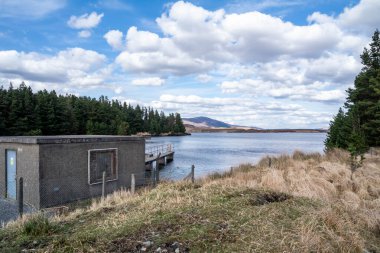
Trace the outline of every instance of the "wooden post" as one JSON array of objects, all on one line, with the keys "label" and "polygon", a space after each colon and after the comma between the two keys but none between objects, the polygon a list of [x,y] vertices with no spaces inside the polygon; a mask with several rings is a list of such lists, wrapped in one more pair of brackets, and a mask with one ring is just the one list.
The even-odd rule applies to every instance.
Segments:
[{"label": "wooden post", "polygon": [[[153,168],[152,178],[153,176],[152,181],[153,179],[153,187],[156,187],[156,175],[157,165]],[[155,162],[157,163],[157,161]]]},{"label": "wooden post", "polygon": [[135,192],[135,175],[133,174],[131,174],[131,194],[134,194]]},{"label": "wooden post", "polygon": [[232,176],[233,172],[233,167],[230,167],[230,173]]},{"label": "wooden post", "polygon": [[153,179],[154,183],[154,187],[155,187],[159,180],[159,170],[160,164],[159,160],[160,161],[161,154],[159,151],[157,158],[156,157],[156,162],[154,172],[154,176],[153,174],[154,178]]},{"label": "wooden post", "polygon": [[105,197],[105,185],[106,181],[105,183],[106,176],[106,173],[107,172],[103,171],[102,180],[102,199],[106,198]]},{"label": "wooden post", "polygon": [[[156,168],[156,182],[159,183],[159,168],[160,167]],[[158,164],[158,166],[159,166],[159,165]]]},{"label": "wooden post", "polygon": [[271,168],[272,160],[271,162],[271,157],[269,157],[268,161],[268,165],[270,169]]},{"label": "wooden post", "polygon": [[193,184],[195,181],[195,167],[196,166],[192,165],[191,170],[191,180]]},{"label": "wooden post", "polygon": [[23,199],[23,177],[20,177],[19,181],[19,185],[18,200],[18,206],[19,216],[22,217],[23,215],[23,204],[24,206]]}]

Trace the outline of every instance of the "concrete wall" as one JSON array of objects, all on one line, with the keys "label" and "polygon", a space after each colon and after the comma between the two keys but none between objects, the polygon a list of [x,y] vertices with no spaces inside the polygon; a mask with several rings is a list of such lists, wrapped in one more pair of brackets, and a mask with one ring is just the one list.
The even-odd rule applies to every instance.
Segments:
[{"label": "concrete wall", "polygon": [[140,140],[135,140],[115,142],[74,143],[64,144],[40,144],[40,150],[39,154],[40,164],[40,196],[41,198],[40,207],[46,207],[63,204],[71,201],[93,197],[101,195],[102,188],[102,184],[88,185],[88,150],[93,149],[97,149],[118,148],[118,180],[106,183],[106,192],[110,193],[117,189],[130,187],[131,177],[132,172],[136,174],[136,180],[143,177],[145,170],[145,140]]},{"label": "concrete wall", "polygon": [[[16,168],[17,178],[17,182],[20,177],[23,177],[24,183],[24,202],[32,205],[38,207],[40,206],[39,183],[39,146],[35,144],[6,143],[0,143],[0,197],[5,199],[6,191],[6,150],[9,149],[16,150],[17,154]],[[18,191],[18,182],[17,184],[17,193]]]}]

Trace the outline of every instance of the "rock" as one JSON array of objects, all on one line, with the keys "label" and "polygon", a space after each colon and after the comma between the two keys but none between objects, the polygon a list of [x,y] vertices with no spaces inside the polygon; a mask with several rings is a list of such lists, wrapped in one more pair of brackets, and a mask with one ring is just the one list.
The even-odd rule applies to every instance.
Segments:
[{"label": "rock", "polygon": [[161,247],[160,247],[156,249],[156,252],[162,252]]},{"label": "rock", "polygon": [[38,243],[37,239],[36,241],[35,239],[33,242],[33,245],[37,245]]},{"label": "rock", "polygon": [[143,252],[147,251],[147,248],[146,247],[142,247],[140,250]]},{"label": "rock", "polygon": [[180,249],[178,248],[176,248],[175,253],[179,253],[180,251]]},{"label": "rock", "polygon": [[151,247],[153,244],[154,243],[150,241],[146,241],[142,243],[143,246],[147,248]]}]

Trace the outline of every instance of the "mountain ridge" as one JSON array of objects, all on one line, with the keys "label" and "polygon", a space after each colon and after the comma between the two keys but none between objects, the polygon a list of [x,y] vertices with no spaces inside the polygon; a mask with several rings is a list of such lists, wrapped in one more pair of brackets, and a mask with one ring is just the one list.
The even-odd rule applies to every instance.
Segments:
[{"label": "mountain ridge", "polygon": [[197,117],[189,118],[183,118],[183,122],[188,133],[197,132],[218,132],[241,133],[269,133],[274,132],[272,133],[281,132],[285,133],[294,132],[315,133],[322,132],[327,132],[327,129],[304,129],[300,128],[296,129],[265,129],[256,127],[242,126],[229,124],[222,121],[216,120],[208,117],[202,116]]},{"label": "mountain ridge", "polygon": [[207,127],[228,128],[232,127],[232,125],[224,122],[207,117],[203,116],[198,116],[200,117],[187,118],[183,118],[183,123],[188,125],[192,125],[202,127]]}]

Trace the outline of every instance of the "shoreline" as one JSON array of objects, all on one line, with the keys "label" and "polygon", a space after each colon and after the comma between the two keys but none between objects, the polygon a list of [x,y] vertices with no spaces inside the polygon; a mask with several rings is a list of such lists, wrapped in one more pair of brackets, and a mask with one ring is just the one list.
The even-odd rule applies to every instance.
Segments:
[{"label": "shoreline", "polygon": [[189,136],[192,134],[190,133],[170,133],[154,134],[143,133],[140,133],[136,134],[136,136],[141,137],[147,138],[156,137],[174,137],[185,136]]},{"label": "shoreline", "polygon": [[327,133],[327,130],[321,129],[261,129],[263,130],[255,129],[200,129],[196,130],[192,130],[188,132],[193,133]]}]

